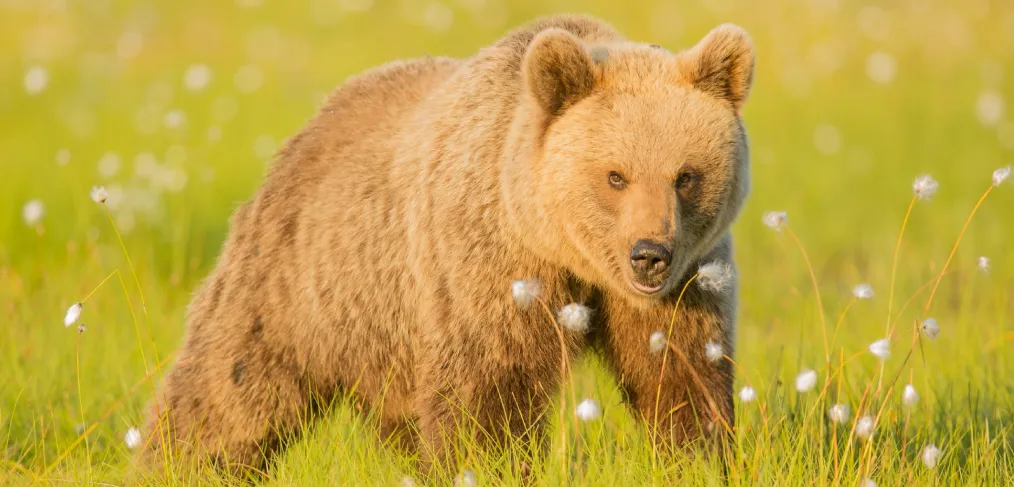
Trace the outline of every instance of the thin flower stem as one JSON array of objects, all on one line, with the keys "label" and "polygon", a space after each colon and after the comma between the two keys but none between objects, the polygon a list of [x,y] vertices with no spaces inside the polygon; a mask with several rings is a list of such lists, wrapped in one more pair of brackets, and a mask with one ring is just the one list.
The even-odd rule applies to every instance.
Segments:
[{"label": "thin flower stem", "polygon": [[892,262],[890,287],[889,287],[888,310],[887,317],[888,321],[886,326],[887,328],[886,332],[888,337],[890,337],[894,293],[896,278],[896,273],[900,248],[907,225],[913,208],[919,196],[913,195],[903,220],[901,228],[899,232]]},{"label": "thin flower stem", "polygon": [[[865,444],[860,450],[860,469],[862,472],[862,478],[868,477],[868,469],[869,465],[872,461],[873,445],[878,437],[874,432],[867,440]],[[873,401],[870,395],[872,385],[868,383],[860,400],[860,406],[857,410],[855,420],[850,437],[853,435],[859,419],[863,411],[868,408],[867,400]],[[874,429],[878,423],[877,419],[874,419]],[[838,485],[838,478],[836,478],[836,485]]]},{"label": "thin flower stem", "polygon": [[135,311],[121,273],[117,272],[121,287],[128,305],[134,327],[145,372],[145,376],[148,382],[151,395],[155,409],[156,417],[160,417],[159,407],[153,381],[151,379],[151,372],[148,365],[138,324]]},{"label": "thin flower stem", "polygon": [[[658,417],[658,410],[660,402],[661,390],[667,363],[669,347],[666,347],[663,351],[662,363],[658,380],[653,417],[653,422],[652,426],[657,436],[658,433],[657,429]],[[676,315],[683,297],[690,284],[699,276],[696,272],[684,285],[678,297],[673,309],[670,322],[666,336],[666,342],[667,344],[670,340],[674,326]]]},{"label": "thin flower stem", "polygon": [[85,298],[81,300],[82,304],[86,303],[91,297],[111,279],[115,275],[119,273],[118,268],[112,272],[95,287],[92,291],[88,293]]},{"label": "thin flower stem", "polygon": [[840,314],[835,326],[830,345],[832,349],[834,348],[840,326],[843,322],[846,315],[851,308],[858,300],[857,298],[853,297],[847,304],[844,308]]},{"label": "thin flower stem", "polygon": [[[918,320],[913,320],[913,336],[911,346],[894,378],[888,385],[888,389],[885,395],[889,396],[905,368],[913,354],[919,337],[918,324]],[[887,402],[888,401],[882,401],[877,416],[877,420],[879,418]],[[881,388],[881,383],[878,382],[878,386],[876,395],[879,399]],[[885,368],[884,361],[881,361],[881,378]]]},{"label": "thin flower stem", "polygon": [[[916,292],[912,294],[899,310],[891,324],[888,335],[892,336],[898,320],[902,316],[909,305],[924,291],[935,281],[936,277],[933,277],[922,285]],[[945,274],[950,274],[961,269],[959,268],[953,268],[948,270]]]},{"label": "thin flower stem", "polygon": [[[897,321],[908,307],[929,285],[934,283],[937,278],[935,276],[925,283],[914,293],[906,301],[895,316],[893,321],[889,322],[889,327],[887,335],[889,337],[893,336]],[[877,393],[879,394],[883,380],[883,364],[882,362],[878,374],[878,382]],[[951,269],[944,273],[947,274],[955,272],[959,269]]]},{"label": "thin flower stem", "polygon": [[[79,410],[82,428],[86,424],[85,413],[83,402],[83,397],[81,381],[81,371],[80,362],[82,333],[78,332],[77,334],[75,359],[76,371],[76,378],[78,393]],[[90,442],[85,438],[85,456],[88,467],[88,475],[89,481],[92,477]]]},{"label": "thin flower stem", "polygon": [[[839,456],[837,455],[838,449],[837,424],[838,425],[837,421],[832,421],[833,456],[832,454],[835,472],[837,472],[839,468]],[[841,395],[842,374],[839,374],[836,384],[835,400],[836,402]],[[844,363],[843,350],[839,354],[839,370],[844,371]]]},{"label": "thin flower stem", "polygon": [[[159,353],[157,347],[147,308],[146,300],[135,269],[120,232],[119,231],[111,212],[107,204],[103,203],[102,205],[105,211],[116,236],[126,260],[141,301],[142,309],[142,313],[145,319],[152,345],[156,364],[160,363]],[[160,365],[156,370],[161,373]],[[153,394],[153,400],[157,400]]]},{"label": "thin flower stem", "polygon": [[799,239],[788,224],[785,224],[784,227],[788,235],[792,238],[802,255],[811,279],[817,301],[823,339],[823,343],[825,352],[825,359],[827,364],[827,368],[830,369],[830,352],[827,335],[826,326],[826,321],[819,287],[812,264],[804,247]]},{"label": "thin flower stem", "polygon": [[[770,425],[766,401],[758,394],[757,402],[764,433],[764,438],[770,438]],[[726,355],[723,357],[730,362],[737,371],[744,377],[748,376],[747,371],[730,356]],[[767,388],[767,384],[765,384],[762,377],[756,377],[755,385],[763,390]],[[754,465],[757,465],[761,449],[754,449],[754,455],[753,459]],[[752,473],[755,482],[758,477],[758,472],[755,467]],[[750,383],[748,378],[748,383]]]},{"label": "thin flower stem", "polygon": [[[146,300],[131,258],[116,224],[108,205],[103,202],[102,206],[105,212],[126,260],[140,298],[144,317],[153,349],[156,370],[161,376],[161,362],[155,338],[147,308]],[[156,418],[162,418],[157,396],[148,366],[143,342],[140,333],[135,312],[128,292],[121,273],[117,272],[125,296],[130,310],[146,375],[147,376]],[[163,443],[166,439],[161,433],[162,420],[158,419],[156,428]],[[163,454],[171,458],[173,452],[168,448],[163,448]]]},{"label": "thin flower stem", "polygon": [[687,368],[691,378],[704,395],[715,418],[720,421],[728,433],[732,435],[732,430],[726,419],[719,410],[712,396],[692,365],[683,352],[671,342],[667,341],[667,348],[671,348],[674,353]]},{"label": "thin flower stem", "polygon": [[965,222],[949,255],[936,279],[934,286],[926,303],[923,310],[923,316],[927,314],[932,303],[941,280],[953,258],[972,219],[986,198],[995,186],[990,185],[975,204]]},{"label": "thin flower stem", "polygon": [[[549,317],[557,334],[561,349],[561,380],[564,384],[561,384],[561,401],[560,410],[561,422],[560,426],[561,432],[561,451],[562,461],[566,467],[566,430],[564,426],[566,414],[566,404],[565,399],[566,395],[565,384],[569,384],[572,402],[576,407],[576,395],[573,383],[573,378],[570,372],[570,365],[569,354],[567,350],[566,341],[561,325],[557,322],[556,318],[548,304],[540,297],[535,294],[535,298]],[[577,429],[577,419],[576,415],[574,419],[575,427],[575,432]]]},{"label": "thin flower stem", "polygon": [[[748,377],[747,371],[737,362],[731,357],[727,355],[722,356],[731,363],[735,369],[737,369],[743,377]],[[758,379],[752,383],[763,390],[767,388],[767,384],[763,381],[763,377],[759,375],[755,375],[755,379]],[[768,418],[766,415],[762,415],[761,417],[765,430],[769,429]],[[762,410],[765,406],[765,402],[761,400],[759,395],[757,400]],[[750,383],[749,379],[746,380]]]}]

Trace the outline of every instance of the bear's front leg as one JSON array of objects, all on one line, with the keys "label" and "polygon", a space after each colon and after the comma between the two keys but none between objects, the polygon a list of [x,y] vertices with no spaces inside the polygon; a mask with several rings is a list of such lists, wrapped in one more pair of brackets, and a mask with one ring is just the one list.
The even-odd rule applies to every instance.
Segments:
[{"label": "bear's front leg", "polygon": [[469,451],[455,448],[476,445],[493,454],[515,442],[535,442],[538,448],[545,448],[543,429],[548,407],[557,396],[563,359],[567,361],[579,352],[581,338],[571,333],[565,334],[563,349],[551,318],[538,302],[520,308],[510,299],[509,289],[506,297],[470,312],[447,303],[436,304],[424,315],[430,318],[420,332],[420,351],[417,356],[416,411],[422,444],[423,471],[439,465],[449,469],[457,459],[468,457]]},{"label": "bear's front leg", "polygon": [[[734,288],[718,293],[702,290],[691,282],[677,308],[676,300],[683,283],[672,297],[646,307],[636,306],[618,296],[610,296],[605,303],[606,324],[601,345],[618,378],[629,404],[646,422],[658,446],[681,448],[698,439],[707,438],[721,442],[733,426],[733,388],[734,372],[731,362],[723,356],[732,357],[734,334]],[[652,335],[658,332],[668,334],[671,320],[673,324],[668,340],[651,340]]]}]

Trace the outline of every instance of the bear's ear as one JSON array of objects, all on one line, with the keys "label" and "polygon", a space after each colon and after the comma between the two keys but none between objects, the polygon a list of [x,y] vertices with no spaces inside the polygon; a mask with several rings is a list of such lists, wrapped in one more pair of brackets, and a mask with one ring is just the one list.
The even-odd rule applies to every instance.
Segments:
[{"label": "bear's ear", "polygon": [[741,27],[731,24],[723,24],[710,32],[694,47],[678,56],[680,81],[690,84],[695,88],[719,99],[728,101],[737,112],[746,101],[752,81],[754,64],[753,44],[747,32]]},{"label": "bear's ear", "polygon": [[578,38],[563,29],[552,28],[540,32],[532,41],[524,57],[522,68],[524,82],[534,99],[549,116],[558,116],[565,110],[589,94],[593,89],[595,80],[593,60]]}]

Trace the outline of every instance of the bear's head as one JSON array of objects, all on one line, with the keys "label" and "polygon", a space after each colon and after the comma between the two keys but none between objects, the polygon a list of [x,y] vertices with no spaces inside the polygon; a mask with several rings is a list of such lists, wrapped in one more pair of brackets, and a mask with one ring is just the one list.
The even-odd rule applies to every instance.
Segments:
[{"label": "bear's head", "polygon": [[754,63],[752,43],[743,28],[725,24],[713,30],[693,48],[674,54],[655,46],[625,42],[587,43],[563,29],[547,29],[534,37],[522,61],[523,92],[508,150],[514,161],[505,173],[505,196],[528,234],[524,240],[586,281],[617,291],[642,304],[672,293],[691,266],[714,247],[736,217],[748,191],[748,148],[739,112],[749,93]]}]

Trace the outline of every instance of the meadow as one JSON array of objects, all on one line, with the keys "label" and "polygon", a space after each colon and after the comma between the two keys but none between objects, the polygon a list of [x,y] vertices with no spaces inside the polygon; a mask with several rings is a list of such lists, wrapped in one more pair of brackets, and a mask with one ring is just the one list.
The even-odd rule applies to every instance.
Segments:
[{"label": "meadow", "polygon": [[[1014,3],[958,0],[845,2],[840,0],[575,2],[562,0],[300,0],[142,1],[0,0],[0,485],[124,485],[132,456],[130,428],[140,425],[161,369],[181,343],[185,305],[215,261],[234,207],[251,196],[277,148],[309,119],[324,96],[352,74],[389,60],[435,54],[465,57],[540,13],[582,11],[603,17],[631,38],[675,50],[690,46],[720,22],[736,22],[752,33],[758,56],[754,87],[743,113],[752,145],[752,195],[733,231],[742,288],[736,348],[736,426],[728,459],[728,485],[1014,485],[1014,215],[1014,183],[993,172],[1014,163]],[[720,485],[718,462],[687,454],[668,460],[653,449],[644,426],[625,409],[614,380],[592,353],[575,369],[574,398],[594,400],[602,412],[575,423],[569,395],[554,416],[550,455],[511,452],[532,462],[534,485]],[[269,466],[263,485],[404,485],[414,460],[378,444],[369,419],[338,402],[324,419]],[[458,471],[446,472],[445,482],[467,470],[479,484],[523,484],[507,457],[463,451]],[[172,484],[223,485],[229,479],[180,472],[170,478]],[[85,303],[79,319],[65,327],[65,313],[75,302]],[[92,187],[106,187],[106,203],[92,202]],[[939,189],[915,182],[921,175],[931,175]],[[787,224],[766,214],[785,211]]]}]

